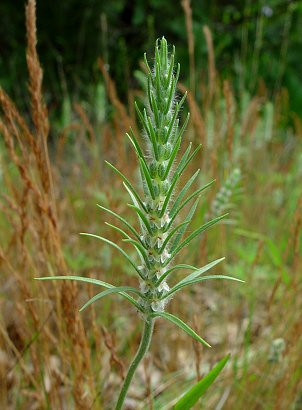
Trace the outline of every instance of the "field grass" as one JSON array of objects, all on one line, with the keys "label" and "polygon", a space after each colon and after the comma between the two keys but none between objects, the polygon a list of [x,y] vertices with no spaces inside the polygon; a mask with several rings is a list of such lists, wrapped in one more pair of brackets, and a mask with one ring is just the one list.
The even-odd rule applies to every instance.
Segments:
[{"label": "field grass", "polygon": [[[114,84],[101,60],[99,65],[107,92],[97,104],[101,111],[97,121],[85,104],[73,101],[64,127],[50,125],[42,91],[42,72],[36,50],[35,2],[29,0],[26,13],[28,43],[27,56],[31,109],[21,114],[4,90],[0,88],[0,290],[0,409],[112,409],[127,366],[139,343],[141,324],[135,311],[123,302],[109,296],[80,314],[78,309],[95,291],[92,286],[70,283],[38,283],[33,277],[76,274],[106,280],[117,285],[137,285],[135,276],[116,252],[105,245],[77,234],[84,231],[104,235],[120,243],[119,234],[104,224],[112,218],[102,213],[96,204],[111,208],[132,222],[135,216],[126,205],[127,199],[121,184],[104,164],[104,159],[110,160],[136,183],[138,174],[134,156],[124,136],[131,126],[140,133],[134,112],[119,100]],[[208,78],[194,83],[188,91],[188,108],[192,116],[185,136],[195,146],[202,141],[203,149],[190,166],[191,171],[201,168],[198,186],[216,179],[215,185],[203,194],[201,207],[190,229],[221,212],[229,212],[228,218],[199,239],[182,255],[183,261],[200,266],[224,255],[227,260],[214,271],[229,274],[245,280],[246,284],[236,285],[213,281],[185,291],[172,301],[169,310],[187,322],[212,345],[212,349],[201,348],[172,326],[156,322],[154,343],[147,358],[139,369],[130,392],[126,409],[171,409],[178,395],[203,376],[214,363],[230,351],[232,359],[197,408],[234,410],[302,409],[302,283],[301,279],[302,169],[302,124],[300,119],[289,111],[287,93],[283,89],[272,102],[264,85],[260,86],[255,96],[243,91],[236,95],[232,88],[232,79],[221,80],[216,70],[210,30],[205,27],[204,31],[209,49]],[[142,98],[142,90],[131,90],[129,101]],[[190,54],[191,74],[195,79],[193,58]],[[188,88],[181,83],[179,96]]]}]

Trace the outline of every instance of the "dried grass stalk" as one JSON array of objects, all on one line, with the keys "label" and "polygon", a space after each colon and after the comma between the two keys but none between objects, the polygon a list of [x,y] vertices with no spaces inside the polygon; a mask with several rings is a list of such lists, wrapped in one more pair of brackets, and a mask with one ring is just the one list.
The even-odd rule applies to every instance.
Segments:
[{"label": "dried grass stalk", "polygon": [[190,90],[194,97],[195,95],[195,61],[194,48],[195,48],[194,44],[193,23],[192,18],[192,14],[191,1],[189,0],[182,0],[181,3],[183,9],[185,14],[186,29],[188,38],[189,57],[190,71]]},{"label": "dried grass stalk", "polygon": [[207,45],[208,53],[208,64],[209,86],[209,90],[208,92],[209,106],[212,101],[215,93],[216,72],[215,63],[215,58],[213,42],[211,31],[207,25],[203,26],[203,33],[204,33]]}]

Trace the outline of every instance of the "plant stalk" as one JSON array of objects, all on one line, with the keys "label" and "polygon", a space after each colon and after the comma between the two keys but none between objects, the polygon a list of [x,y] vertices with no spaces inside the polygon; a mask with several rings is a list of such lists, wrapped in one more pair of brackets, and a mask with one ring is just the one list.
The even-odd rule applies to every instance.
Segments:
[{"label": "plant stalk", "polygon": [[149,349],[153,333],[154,325],[154,318],[147,317],[144,322],[144,327],[139,347],[137,352],[128,369],[128,371],[122,387],[119,395],[115,410],[121,410],[123,406],[128,390],[135,372],[138,366],[142,360]]}]

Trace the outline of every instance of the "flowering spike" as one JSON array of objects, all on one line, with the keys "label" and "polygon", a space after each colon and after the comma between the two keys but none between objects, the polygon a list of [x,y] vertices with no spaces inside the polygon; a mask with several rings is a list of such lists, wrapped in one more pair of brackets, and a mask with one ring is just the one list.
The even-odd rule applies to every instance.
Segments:
[{"label": "flowering spike", "polygon": [[[143,192],[141,196],[128,178],[113,165],[107,162],[108,166],[121,178],[132,202],[129,206],[137,215],[141,232],[138,232],[124,219],[106,208],[100,207],[119,219],[127,227],[134,238],[120,228],[110,224],[111,227],[124,236],[123,242],[134,246],[141,262],[136,262],[121,248],[115,243],[98,235],[84,234],[99,239],[117,249],[127,260],[139,276],[139,290],[126,286],[115,287],[110,284],[100,284],[108,288],[87,302],[84,307],[110,294],[115,293],[124,297],[138,309],[144,320],[144,328],[139,349],[130,366],[119,395],[115,409],[121,410],[134,373],[138,365],[148,350],[153,332],[154,319],[159,316],[173,323],[199,342],[208,346],[210,345],[201,338],[186,324],[178,318],[164,311],[166,306],[172,295],[183,287],[209,279],[216,278],[237,280],[223,275],[199,277],[200,275],[215,265],[217,260],[201,269],[185,264],[175,266],[171,263],[179,252],[208,227],[221,220],[222,217],[217,217],[195,230],[184,239],[182,238],[193,217],[198,204],[200,194],[209,184],[186,196],[198,173],[194,174],[180,190],[179,195],[174,195],[181,176],[200,148],[200,145],[191,153],[192,142],[178,161],[183,134],[189,119],[188,114],[180,130],[178,116],[186,97],[186,93],[178,103],[175,96],[180,70],[180,64],[174,71],[175,47],[169,56],[167,42],[164,37],[156,41],[154,69],[149,68],[146,56],[144,56],[148,74],[147,90],[148,98],[148,106],[142,110],[135,104],[136,111],[148,143],[146,149],[142,149],[131,129],[128,138],[137,157],[141,175]],[[187,269],[194,271],[170,290],[167,280],[174,270]],[[187,216],[174,227],[173,223],[185,205],[194,198],[195,201]],[[92,281],[85,278],[63,277],[69,279]],[[136,300],[127,293],[131,292],[138,296]]]}]

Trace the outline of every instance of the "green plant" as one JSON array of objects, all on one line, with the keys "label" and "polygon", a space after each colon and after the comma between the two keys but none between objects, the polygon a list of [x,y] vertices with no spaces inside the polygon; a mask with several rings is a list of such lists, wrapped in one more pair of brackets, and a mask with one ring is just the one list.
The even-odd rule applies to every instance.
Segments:
[{"label": "green plant", "polygon": [[215,380],[224,367],[228,361],[231,355],[227,355],[217,363],[211,371],[203,378],[199,381],[192,387],[189,390],[174,406],[174,410],[187,410],[191,409],[198,400],[205,392],[211,385]]},{"label": "green plant", "polygon": [[[242,178],[241,171],[239,168],[234,168],[229,175],[219,190],[211,204],[210,210],[210,217],[214,217],[221,214],[221,213],[234,207],[231,200],[235,195],[236,193],[240,192],[239,188],[239,184]],[[233,223],[236,221],[228,221],[228,223]]]},{"label": "green plant", "polygon": [[[141,174],[143,193],[141,196],[126,176],[110,163],[106,162],[121,179],[133,202],[129,206],[137,215],[140,228],[139,232],[122,217],[113,211],[99,205],[101,209],[114,216],[127,227],[132,236],[119,227],[107,224],[124,236],[123,241],[134,246],[140,259],[139,265],[117,244],[103,237],[88,233],[82,234],[96,238],[116,248],[127,260],[139,276],[140,288],[125,286],[117,287],[105,282],[95,279],[73,276],[58,276],[39,279],[67,279],[91,283],[108,288],[90,299],[80,310],[83,310],[94,302],[110,294],[118,294],[127,299],[140,312],[144,325],[140,346],[129,368],[116,405],[116,410],[122,409],[127,392],[136,369],[148,350],[151,342],[155,318],[161,317],[173,323],[202,344],[211,346],[179,318],[164,311],[167,303],[175,293],[185,287],[210,279],[228,279],[241,281],[229,276],[219,275],[201,276],[225,258],[218,259],[201,268],[197,268],[187,264],[173,264],[175,258],[191,241],[208,228],[222,219],[225,215],[217,217],[196,229],[183,240],[183,236],[191,221],[198,204],[200,195],[212,182],[196,190],[187,196],[188,191],[198,176],[199,170],[177,192],[177,186],[183,173],[200,148],[200,145],[191,153],[191,142],[178,162],[177,160],[184,132],[189,119],[189,114],[180,128],[178,116],[185,100],[186,94],[176,103],[175,92],[180,70],[180,65],[174,73],[175,49],[169,57],[167,41],[163,38],[156,43],[155,52],[155,64],[152,72],[145,57],[148,74],[148,109],[141,111],[136,104],[136,109],[146,136],[146,150],[142,149],[132,130],[127,136],[136,154]],[[167,279],[177,270],[186,270],[192,272],[170,289]],[[181,221],[176,222],[185,206],[194,200],[188,214]]]}]

